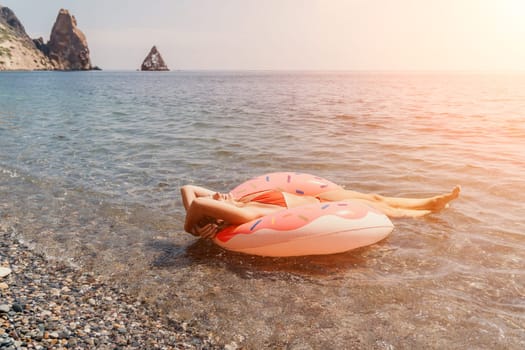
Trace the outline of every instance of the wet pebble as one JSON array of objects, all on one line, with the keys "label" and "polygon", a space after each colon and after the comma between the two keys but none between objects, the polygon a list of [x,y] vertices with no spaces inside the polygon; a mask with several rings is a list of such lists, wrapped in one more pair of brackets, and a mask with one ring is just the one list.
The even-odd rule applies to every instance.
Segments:
[{"label": "wet pebble", "polygon": [[0,278],[3,278],[9,275],[12,271],[10,268],[4,267],[0,267]]},{"label": "wet pebble", "polygon": [[11,309],[10,305],[5,304],[1,304],[0,307],[0,313],[8,313]]},{"label": "wet pebble", "polygon": [[19,313],[23,312],[23,308],[20,304],[16,303],[13,303],[12,306],[12,310],[18,313]]}]

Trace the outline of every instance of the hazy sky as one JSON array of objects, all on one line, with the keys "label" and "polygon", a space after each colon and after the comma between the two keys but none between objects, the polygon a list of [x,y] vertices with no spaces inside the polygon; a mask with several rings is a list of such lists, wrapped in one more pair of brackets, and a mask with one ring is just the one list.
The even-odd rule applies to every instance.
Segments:
[{"label": "hazy sky", "polygon": [[138,69],[152,45],[156,45],[171,69],[286,69],[357,70],[525,70],[525,0],[147,0],[0,0],[1,5],[10,7],[21,20],[31,37],[43,36],[47,41],[59,8],[66,8],[76,17],[79,28],[86,34],[91,52],[92,63],[106,69]]}]

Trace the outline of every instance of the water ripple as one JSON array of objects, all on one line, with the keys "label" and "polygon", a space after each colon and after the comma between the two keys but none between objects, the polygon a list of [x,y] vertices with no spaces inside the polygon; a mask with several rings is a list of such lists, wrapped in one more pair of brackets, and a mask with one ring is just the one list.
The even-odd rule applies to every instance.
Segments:
[{"label": "water ripple", "polygon": [[[425,74],[325,72],[186,72],[151,74],[128,72],[70,73],[0,73],[0,212],[2,223],[18,231],[38,249],[110,277],[125,290],[153,303],[168,316],[197,321],[204,329],[214,328],[227,342],[241,334],[245,348],[262,348],[278,339],[284,344],[306,344],[313,348],[345,348],[351,332],[361,341],[354,344],[402,348],[437,348],[464,347],[523,348],[525,217],[521,196],[525,191],[522,178],[525,167],[525,76],[519,75]],[[462,198],[439,214],[418,220],[396,220],[394,234],[373,246],[334,256],[273,259],[228,253],[207,242],[198,241],[182,232],[183,212],[178,188],[188,182],[224,191],[260,173],[284,170],[311,172],[330,179],[350,189],[394,195],[429,196],[462,184]]]}]

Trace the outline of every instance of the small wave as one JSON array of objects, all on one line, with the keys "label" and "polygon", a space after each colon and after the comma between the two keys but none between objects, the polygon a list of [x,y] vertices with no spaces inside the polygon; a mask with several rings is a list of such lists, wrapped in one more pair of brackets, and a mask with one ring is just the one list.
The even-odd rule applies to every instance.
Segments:
[{"label": "small wave", "polygon": [[336,115],[336,119],[339,120],[356,120],[357,118],[357,117],[353,115],[343,114],[339,114],[341,115]]},{"label": "small wave", "polygon": [[16,178],[20,177],[20,176],[16,170],[8,169],[4,168],[0,168],[1,173],[7,175],[11,178]]},{"label": "small wave", "polygon": [[119,111],[113,111],[110,113],[114,116],[126,116],[131,115],[127,112]]},{"label": "small wave", "polygon": [[53,138],[54,140],[59,141],[69,141],[70,139],[70,138],[64,135],[54,135]]},{"label": "small wave", "polygon": [[215,153],[216,157],[221,158],[226,158],[234,156],[236,153],[232,151],[222,149],[215,151]]}]

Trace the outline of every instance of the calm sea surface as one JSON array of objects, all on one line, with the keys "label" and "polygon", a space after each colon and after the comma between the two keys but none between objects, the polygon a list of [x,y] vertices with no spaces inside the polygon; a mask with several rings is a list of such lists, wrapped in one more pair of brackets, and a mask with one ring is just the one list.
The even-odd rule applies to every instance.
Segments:
[{"label": "calm sea surface", "polygon": [[[525,343],[525,74],[452,74],[249,72],[181,72],[159,73],[121,72],[14,72],[0,74],[0,219],[3,226],[16,231],[22,239],[49,256],[63,259],[102,276],[113,284],[157,306],[162,315],[192,322],[226,342],[250,348],[287,347],[292,349],[359,348],[385,349],[430,348],[523,349]],[[262,258],[229,253],[182,232],[184,214],[178,188],[187,182],[225,191],[254,176],[272,171],[296,171],[316,174],[355,190],[405,196],[428,196],[449,190],[461,183],[463,196],[442,212],[422,219],[397,219],[392,235],[376,245],[333,256],[290,258]]]}]

